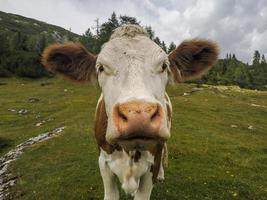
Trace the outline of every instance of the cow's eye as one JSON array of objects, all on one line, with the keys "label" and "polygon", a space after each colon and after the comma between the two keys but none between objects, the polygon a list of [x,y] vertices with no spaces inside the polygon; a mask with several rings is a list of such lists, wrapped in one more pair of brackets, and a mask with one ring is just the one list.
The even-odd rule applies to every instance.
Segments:
[{"label": "cow's eye", "polygon": [[163,63],[162,67],[162,71],[160,72],[164,72],[167,68],[168,67],[166,63]]},{"label": "cow's eye", "polygon": [[100,65],[98,68],[98,72],[101,73],[105,70],[104,69],[103,65]]}]

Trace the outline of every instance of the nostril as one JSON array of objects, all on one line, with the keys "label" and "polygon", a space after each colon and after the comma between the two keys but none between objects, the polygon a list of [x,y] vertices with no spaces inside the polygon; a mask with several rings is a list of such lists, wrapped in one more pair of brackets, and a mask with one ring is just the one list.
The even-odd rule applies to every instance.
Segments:
[{"label": "nostril", "polygon": [[154,111],[154,112],[151,117],[151,121],[155,121],[159,116],[160,115],[159,110],[159,106],[157,106],[155,110]]},{"label": "nostril", "polygon": [[118,116],[125,122],[129,121],[128,120],[127,116],[121,112],[120,111],[118,108]]}]

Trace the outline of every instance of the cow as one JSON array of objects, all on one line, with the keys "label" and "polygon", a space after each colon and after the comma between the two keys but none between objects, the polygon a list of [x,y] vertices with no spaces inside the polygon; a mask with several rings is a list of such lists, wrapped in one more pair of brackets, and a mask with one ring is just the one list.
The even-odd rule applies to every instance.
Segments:
[{"label": "cow", "polygon": [[54,44],[46,48],[42,56],[42,63],[49,71],[63,76],[68,79],[80,82],[97,80],[99,86],[102,92],[96,107],[95,122],[95,136],[99,151],[99,165],[104,187],[104,200],[119,200],[119,192],[115,177],[119,179],[122,189],[128,194],[133,196],[135,200],[149,200],[155,181],[164,179],[163,162],[167,160],[167,141],[170,137],[172,108],[170,100],[165,90],[168,83],[179,83],[197,78],[207,72],[215,63],[218,57],[218,47],[216,43],[208,40],[200,39],[185,40],[174,50],[168,55],[151,39],[145,29],[138,25],[127,24],[115,29],[108,42],[103,45],[99,55],[94,55],[79,43]]}]

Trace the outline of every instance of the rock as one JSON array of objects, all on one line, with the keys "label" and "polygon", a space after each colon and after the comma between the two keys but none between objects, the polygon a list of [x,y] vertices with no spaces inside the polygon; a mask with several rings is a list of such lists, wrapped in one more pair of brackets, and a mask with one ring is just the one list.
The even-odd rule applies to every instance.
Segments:
[{"label": "rock", "polygon": [[39,127],[40,126],[44,123],[40,122],[35,125],[35,126]]},{"label": "rock", "polygon": [[192,94],[190,93],[185,92],[185,94],[184,92],[182,96],[190,96]]},{"label": "rock", "polygon": [[259,107],[266,108],[266,106],[262,105],[260,105],[252,103],[253,104],[249,104],[254,107]]},{"label": "rock", "polygon": [[248,127],[249,130],[254,130],[255,128],[251,125],[249,126]]},{"label": "rock", "polygon": [[49,118],[45,121],[50,122],[48,121],[53,121],[55,119],[53,118]]},{"label": "rock", "polygon": [[238,126],[234,124],[233,125],[232,123],[231,128],[237,128]]},{"label": "rock", "polygon": [[37,98],[32,97],[34,98],[30,98],[29,97],[28,102],[33,103],[39,102],[41,100]]},{"label": "rock", "polygon": [[200,91],[204,90],[204,88],[196,87],[192,88],[193,91]]},{"label": "rock", "polygon": [[18,111],[18,114],[20,114],[24,115],[28,113],[28,110],[26,109],[22,109]]},{"label": "rock", "polygon": [[192,88],[192,90],[187,92],[184,92],[182,96],[189,96],[196,92],[202,91],[203,89],[204,88],[199,88],[196,87]]},{"label": "rock", "polygon": [[51,118],[47,119],[49,120],[42,120],[42,121],[37,123],[36,126],[38,127],[44,124],[45,122],[50,121],[51,121]]}]

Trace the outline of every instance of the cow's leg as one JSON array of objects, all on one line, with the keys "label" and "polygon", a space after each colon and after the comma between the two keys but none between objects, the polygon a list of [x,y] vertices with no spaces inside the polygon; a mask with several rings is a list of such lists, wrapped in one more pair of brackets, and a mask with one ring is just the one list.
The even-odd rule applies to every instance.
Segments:
[{"label": "cow's leg", "polygon": [[119,193],[118,188],[116,184],[114,175],[107,164],[105,159],[101,156],[99,158],[99,165],[100,171],[102,178],[104,186],[104,200],[119,200]]},{"label": "cow's leg", "polygon": [[139,185],[139,187],[135,195],[135,196],[134,200],[149,200],[150,198],[150,197],[152,190],[153,186],[152,177],[152,173],[149,171],[145,173],[141,178]]}]

